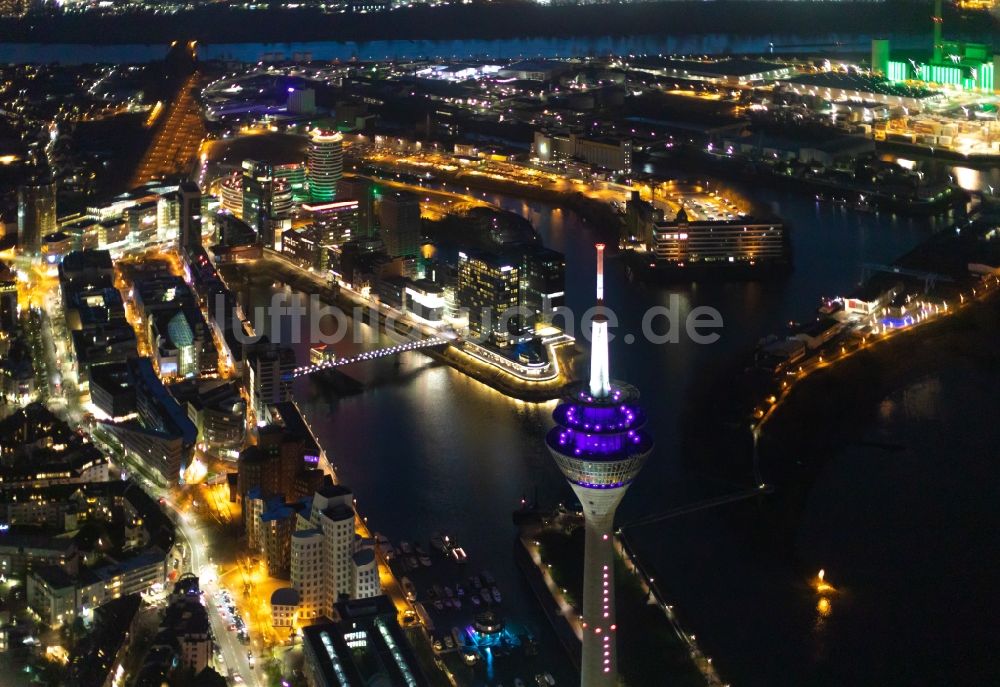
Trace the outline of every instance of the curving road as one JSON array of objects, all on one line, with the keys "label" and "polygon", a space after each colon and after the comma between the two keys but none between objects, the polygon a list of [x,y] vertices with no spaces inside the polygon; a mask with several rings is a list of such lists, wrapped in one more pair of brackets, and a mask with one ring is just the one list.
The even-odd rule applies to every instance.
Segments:
[{"label": "curving road", "polygon": [[168,494],[163,493],[164,505],[177,527],[178,539],[186,543],[185,568],[198,576],[216,643],[224,659],[226,669],[233,678],[230,682],[237,681],[255,687],[266,684],[258,661],[251,669],[247,655],[247,647],[239,641],[235,632],[230,631],[222,619],[216,595],[219,591],[215,563],[207,552],[208,536],[199,518],[181,510]]}]

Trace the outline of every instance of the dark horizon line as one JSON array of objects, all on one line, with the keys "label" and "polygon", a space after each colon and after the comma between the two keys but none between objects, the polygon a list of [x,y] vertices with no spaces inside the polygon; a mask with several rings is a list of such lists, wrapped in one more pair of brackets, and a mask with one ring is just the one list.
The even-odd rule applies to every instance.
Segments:
[{"label": "dark horizon line", "polygon": [[[802,35],[868,33],[877,35],[926,33],[931,41],[931,4],[916,0],[845,0],[841,2],[812,2],[773,0],[664,0],[623,4],[579,5],[548,5],[511,0],[497,3],[432,7],[424,6],[365,14],[326,14],[315,8],[252,10],[216,5],[205,6],[169,15],[158,15],[140,11],[120,14],[84,13],[52,13],[0,19],[0,32],[6,43],[157,44],[175,40],[194,40],[215,44],[256,42],[271,43],[337,41],[370,42],[385,40],[484,40],[522,38],[581,38],[727,34],[738,35]],[[985,37],[993,30],[988,12],[962,12],[950,7],[945,12],[945,35],[952,36],[975,34]]]}]

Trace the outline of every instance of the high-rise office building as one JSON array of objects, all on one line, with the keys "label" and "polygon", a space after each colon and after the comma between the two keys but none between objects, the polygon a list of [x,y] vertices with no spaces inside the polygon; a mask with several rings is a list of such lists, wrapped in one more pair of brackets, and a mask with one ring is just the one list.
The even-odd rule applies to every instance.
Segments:
[{"label": "high-rise office building", "polygon": [[390,191],[382,195],[379,205],[379,218],[382,240],[387,254],[393,257],[416,257],[419,253],[421,233],[420,205],[418,196],[408,192]]},{"label": "high-rise office building", "polygon": [[243,160],[242,165],[243,172],[242,179],[242,220],[259,232],[262,220],[271,214],[271,193],[273,185],[273,179],[271,167],[268,163],[251,160]]},{"label": "high-rise office building", "polygon": [[547,446],[583,507],[585,522],[585,552],[583,593],[581,687],[615,687],[617,683],[615,589],[613,531],[614,514],[623,496],[643,465],[653,446],[652,438],[644,429],[646,415],[637,402],[638,392],[633,386],[610,380],[608,349],[608,318],[603,312],[603,244],[598,244],[597,291],[598,314],[592,320],[592,346],[589,384],[572,387],[565,399],[552,413],[556,425],[546,436]]},{"label": "high-rise office building", "polygon": [[180,184],[178,192],[180,205],[179,229],[178,233],[179,247],[183,250],[187,249],[194,250],[202,247],[201,218],[202,209],[201,192],[197,184],[191,181],[185,181]]},{"label": "high-rise office building", "polygon": [[476,255],[459,253],[457,296],[459,307],[468,311],[470,337],[501,346],[506,346],[523,331],[524,324],[519,313],[509,317],[506,312],[520,304],[520,266],[518,260],[487,253]]},{"label": "high-rise office building", "polygon": [[276,229],[281,226],[282,221],[290,217],[293,203],[292,191],[288,181],[274,177],[273,167],[270,163],[246,160],[242,163],[243,173],[241,186],[242,196],[242,219],[257,232],[260,244],[273,248],[276,241]]},{"label": "high-rise office building", "polygon": [[373,543],[357,538],[355,532],[355,513],[351,491],[340,485],[328,485],[317,490],[313,496],[310,510],[305,519],[300,516],[300,523],[291,538],[290,562],[291,586],[299,595],[298,615],[301,620],[331,615],[335,604],[343,597],[350,599],[366,598],[380,595],[381,589]]},{"label": "high-rise office building", "polygon": [[343,136],[338,132],[323,131],[316,129],[311,134],[308,149],[308,174],[310,197],[315,202],[325,202],[333,200],[336,196],[338,183],[341,179],[343,166]]},{"label": "high-rise office building", "polygon": [[527,311],[525,326],[532,327],[537,324],[547,323],[553,311],[564,304],[565,296],[565,256],[558,251],[533,245],[524,247],[522,257],[520,274],[521,282],[520,290],[521,304]]},{"label": "high-rise office building", "polygon": [[44,172],[40,171],[26,183],[18,187],[18,243],[21,253],[32,256],[38,254],[45,236],[57,231],[56,182]]},{"label": "high-rise office building", "polygon": [[374,206],[374,190],[371,182],[367,179],[355,176],[342,178],[338,185],[338,199],[345,201],[357,201],[358,205],[357,216],[357,227],[356,238],[372,238],[374,234],[375,221]]}]

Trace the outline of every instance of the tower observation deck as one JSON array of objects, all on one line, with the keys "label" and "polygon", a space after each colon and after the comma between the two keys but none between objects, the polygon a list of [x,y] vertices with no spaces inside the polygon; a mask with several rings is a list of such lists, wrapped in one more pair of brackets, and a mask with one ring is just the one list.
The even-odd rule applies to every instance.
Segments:
[{"label": "tower observation deck", "polygon": [[653,447],[653,440],[645,430],[646,414],[637,402],[639,393],[632,385],[610,380],[607,319],[600,311],[603,306],[603,244],[597,244],[597,303],[599,312],[592,321],[591,373],[589,382],[570,387],[564,401],[552,413],[556,425],[546,436],[547,446],[583,507],[586,529],[583,598],[581,687],[612,687],[617,684],[616,633],[613,533],[614,514],[628,487],[637,475]]}]

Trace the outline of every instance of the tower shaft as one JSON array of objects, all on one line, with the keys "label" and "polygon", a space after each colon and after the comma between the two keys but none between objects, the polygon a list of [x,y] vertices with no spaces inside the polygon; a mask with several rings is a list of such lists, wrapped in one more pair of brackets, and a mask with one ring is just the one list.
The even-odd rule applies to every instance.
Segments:
[{"label": "tower shaft", "polygon": [[616,687],[618,680],[617,662],[613,523],[616,509],[653,448],[653,439],[645,430],[646,414],[637,403],[638,391],[629,385],[610,381],[608,350],[608,317],[603,311],[603,244],[597,244],[597,305],[599,309],[592,322],[591,373],[589,383],[568,387],[565,401],[556,407],[552,415],[555,425],[546,434],[546,443],[559,468],[568,481],[583,509],[585,525],[585,555],[583,575],[581,687]]},{"label": "tower shaft", "polygon": [[617,637],[613,535],[613,523],[616,510],[627,488],[601,490],[591,489],[573,484],[573,489],[583,506],[585,521],[585,542],[583,592],[583,629],[581,663],[581,687],[616,687],[618,679],[617,660]]}]

